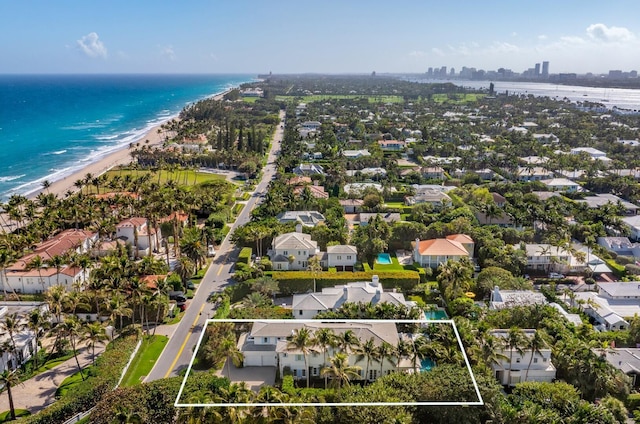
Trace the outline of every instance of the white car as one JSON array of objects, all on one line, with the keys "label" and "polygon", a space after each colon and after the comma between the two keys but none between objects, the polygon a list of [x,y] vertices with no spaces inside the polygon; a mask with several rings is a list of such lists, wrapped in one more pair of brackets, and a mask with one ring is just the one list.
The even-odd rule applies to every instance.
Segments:
[{"label": "white car", "polygon": [[559,273],[558,273],[553,272],[549,273],[549,278],[554,279],[561,279],[565,277],[564,275]]},{"label": "white car", "polygon": [[208,247],[207,256],[212,257],[216,255],[216,252],[213,245],[209,245]]}]

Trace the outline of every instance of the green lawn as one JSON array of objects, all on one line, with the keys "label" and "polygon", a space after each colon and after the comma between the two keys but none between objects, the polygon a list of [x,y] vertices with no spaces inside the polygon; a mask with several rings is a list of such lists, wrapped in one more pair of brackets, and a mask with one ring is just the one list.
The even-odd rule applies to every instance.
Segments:
[{"label": "green lawn", "polygon": [[471,93],[452,93],[448,94],[444,93],[442,94],[434,94],[432,97],[432,101],[439,103],[446,103],[463,104],[476,101],[486,96],[485,94]]},{"label": "green lawn", "polygon": [[393,264],[380,264],[375,261],[373,271],[404,271],[404,266],[399,264],[397,257],[391,257],[392,263]]},{"label": "green lawn", "polygon": [[168,341],[168,337],[160,335],[153,336],[145,336],[141,346],[133,360],[122,382],[121,386],[125,387],[140,384],[145,376],[149,374],[154,365]]},{"label": "green lawn", "polygon": [[[192,170],[183,170],[171,171],[163,170],[160,172],[149,170],[121,169],[115,169],[107,172],[106,174],[109,179],[118,174],[121,178],[125,178],[128,174],[133,179],[146,174],[152,174],[151,181],[159,182],[162,184],[170,180],[174,181],[178,184],[188,186],[205,182],[225,179],[224,175],[215,174],[200,172]],[[95,193],[95,187],[90,185],[88,189],[90,193]],[[87,188],[82,189],[86,192]]]},{"label": "green lawn", "polygon": [[[10,411],[5,411],[0,413],[0,423],[10,422],[12,421],[10,417]],[[27,410],[21,409],[20,409],[15,409],[16,418],[17,417],[22,417],[27,416],[32,414]]]},{"label": "green lawn", "polygon": [[[68,377],[61,383],[56,392],[56,397],[60,397],[69,391],[74,389],[76,385],[83,381],[80,371]],[[98,369],[92,365],[83,369],[84,379],[86,379],[95,376],[95,373]]]},{"label": "green lawn", "polygon": [[387,95],[374,96],[366,95],[331,95],[327,94],[327,95],[294,96],[276,96],[276,101],[300,101],[305,103],[334,99],[359,99],[366,98],[369,103],[403,103],[405,99],[401,96]]}]

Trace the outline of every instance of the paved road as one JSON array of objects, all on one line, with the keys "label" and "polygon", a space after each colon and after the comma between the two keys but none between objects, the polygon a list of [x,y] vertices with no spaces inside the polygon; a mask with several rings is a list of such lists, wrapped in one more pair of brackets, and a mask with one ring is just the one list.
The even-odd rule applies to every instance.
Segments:
[{"label": "paved road", "polygon": [[[182,370],[187,368],[207,319],[213,316],[214,312],[213,304],[207,302],[208,297],[213,293],[222,291],[227,285],[231,284],[232,269],[239,251],[229,240],[228,235],[218,249],[216,257],[201,282],[193,298],[190,302],[181,321],[175,329],[156,364],[145,380],[146,382],[177,375]],[[247,223],[250,219],[251,210],[263,199],[257,195],[266,193],[268,185],[276,173],[275,162],[283,136],[283,129],[278,124],[268,156],[268,164],[264,167],[261,181],[257,185],[253,195],[249,199],[230,230],[229,235],[233,233],[234,229]],[[282,124],[286,112],[280,111],[280,118]]]}]

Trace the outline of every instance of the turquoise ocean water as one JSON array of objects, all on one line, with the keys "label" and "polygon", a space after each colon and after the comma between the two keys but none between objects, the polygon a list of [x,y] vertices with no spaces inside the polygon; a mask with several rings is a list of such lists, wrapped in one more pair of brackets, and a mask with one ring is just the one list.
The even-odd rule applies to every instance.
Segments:
[{"label": "turquoise ocean water", "polygon": [[215,94],[253,79],[254,75],[0,75],[0,200],[5,201],[13,194],[29,194],[40,189],[42,181],[60,179],[120,148],[143,138],[150,128],[177,114],[188,104]]}]

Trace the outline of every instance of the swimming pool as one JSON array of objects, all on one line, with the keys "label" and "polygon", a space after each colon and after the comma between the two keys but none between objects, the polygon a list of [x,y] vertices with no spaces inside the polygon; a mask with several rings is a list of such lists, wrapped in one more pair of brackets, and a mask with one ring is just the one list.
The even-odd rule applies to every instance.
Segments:
[{"label": "swimming pool", "polygon": [[429,371],[432,369],[435,364],[430,358],[425,358],[421,360],[421,367],[420,371],[422,372]]},{"label": "swimming pool", "polygon": [[379,264],[384,265],[388,265],[392,264],[392,262],[390,254],[386,253],[379,253],[376,261]]},{"label": "swimming pool", "polygon": [[425,318],[429,320],[439,320],[448,319],[448,315],[447,315],[446,311],[439,309],[437,310],[433,310],[425,311]]}]

